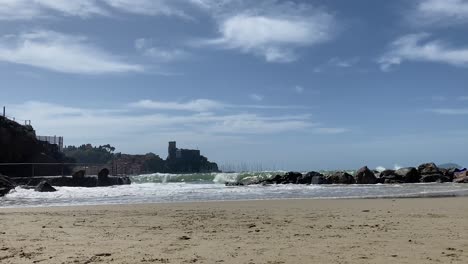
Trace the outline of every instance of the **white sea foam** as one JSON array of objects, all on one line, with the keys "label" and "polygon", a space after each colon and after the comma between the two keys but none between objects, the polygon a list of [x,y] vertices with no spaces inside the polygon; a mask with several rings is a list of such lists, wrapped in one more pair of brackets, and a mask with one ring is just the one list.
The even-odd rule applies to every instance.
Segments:
[{"label": "white sea foam", "polygon": [[462,196],[468,195],[468,185],[449,183],[442,184],[434,183],[430,184],[368,185],[274,185],[266,186],[256,185],[236,187],[227,187],[221,183],[241,179],[248,181],[272,175],[272,172],[264,172],[260,173],[224,173],[183,175],[163,174],[142,175],[131,178],[135,182],[130,185],[107,187],[87,188],[57,187],[58,191],[53,193],[40,193],[30,189],[17,188],[5,197],[0,198],[0,207],[22,207],[45,206],[74,205],[123,204],[204,201],[242,200],[287,199],[363,198],[384,197],[419,197],[453,195]]}]

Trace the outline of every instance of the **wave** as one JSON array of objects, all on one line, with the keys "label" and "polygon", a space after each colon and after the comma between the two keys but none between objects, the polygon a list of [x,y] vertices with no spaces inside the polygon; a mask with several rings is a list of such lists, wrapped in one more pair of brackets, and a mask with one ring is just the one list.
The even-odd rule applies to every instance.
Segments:
[{"label": "wave", "polygon": [[280,175],[286,173],[283,171],[276,171],[272,172],[268,171],[262,172],[253,172],[231,173],[205,173],[183,174],[176,174],[158,173],[134,176],[130,177],[132,182],[137,184],[146,183],[210,183],[223,184],[227,182],[236,182],[240,181],[245,182],[251,182],[268,178],[280,174]]}]

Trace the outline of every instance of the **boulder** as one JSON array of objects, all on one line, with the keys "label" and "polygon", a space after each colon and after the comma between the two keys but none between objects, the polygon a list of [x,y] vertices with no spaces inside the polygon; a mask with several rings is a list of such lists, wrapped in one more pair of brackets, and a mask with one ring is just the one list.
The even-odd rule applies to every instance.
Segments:
[{"label": "boulder", "polygon": [[428,183],[435,182],[443,183],[445,182],[449,182],[451,181],[450,178],[447,177],[441,174],[428,174],[422,176],[420,182]]},{"label": "boulder", "polygon": [[385,170],[380,173],[378,180],[379,183],[392,184],[404,183],[402,176],[398,175],[395,170]]},{"label": "boulder", "polygon": [[377,178],[376,178],[374,173],[366,166],[357,171],[355,176],[355,180],[357,184],[376,184],[377,182]]},{"label": "boulder", "polygon": [[113,184],[112,184],[109,177],[110,172],[107,168],[103,168],[98,174],[98,186],[104,186],[115,185]]},{"label": "boulder", "polygon": [[303,175],[301,173],[295,172],[288,172],[283,176],[284,180],[283,184],[296,184],[298,180],[298,179],[302,178]]},{"label": "boulder", "polygon": [[435,163],[427,163],[420,165],[418,168],[419,173],[422,175],[426,175],[441,174],[441,172],[439,168],[437,167]]},{"label": "boulder", "polygon": [[427,164],[423,164],[418,167],[418,172],[419,172],[421,176],[420,181],[425,183],[432,182],[446,182],[451,180],[448,177],[444,176],[443,172],[434,164],[436,163],[425,163]]},{"label": "boulder", "polygon": [[327,178],[323,175],[316,175],[318,176],[313,176],[311,182],[311,184],[330,184],[330,183]]},{"label": "boulder", "polygon": [[296,183],[299,184],[312,184],[313,178],[316,177],[323,177],[323,175],[322,174],[318,172],[312,171],[313,172],[308,172],[307,174],[299,176]]},{"label": "boulder", "polygon": [[331,184],[355,184],[355,180],[353,176],[345,172],[335,172],[327,177],[327,181]]},{"label": "boulder", "polygon": [[84,170],[80,170],[78,171],[77,171],[72,174],[72,178],[75,180],[79,180],[85,178],[85,172]]},{"label": "boulder", "polygon": [[464,172],[459,172],[455,173],[454,178],[454,182],[459,183],[468,183],[468,171],[462,171]]},{"label": "boulder", "polygon": [[9,177],[5,176],[0,174],[0,197],[1,197],[9,193],[10,191],[11,190],[15,188],[15,186],[14,182],[9,179]]},{"label": "boulder", "polygon": [[409,183],[415,183],[420,182],[421,176],[420,172],[415,168],[413,167],[409,167],[407,168],[402,168],[395,171],[395,174],[399,176],[404,182]]},{"label": "boulder", "polygon": [[40,192],[56,192],[57,190],[51,185],[46,181],[42,181],[35,187],[35,191]]}]

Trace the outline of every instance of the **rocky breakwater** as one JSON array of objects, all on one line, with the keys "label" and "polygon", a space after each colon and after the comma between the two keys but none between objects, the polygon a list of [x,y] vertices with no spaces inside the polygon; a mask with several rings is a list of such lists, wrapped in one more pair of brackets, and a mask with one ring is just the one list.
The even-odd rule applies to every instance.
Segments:
[{"label": "rocky breakwater", "polygon": [[278,174],[270,178],[247,182],[234,182],[226,183],[227,186],[238,186],[254,184],[261,184],[265,185],[272,184],[391,184],[414,183],[426,183],[435,182],[442,183],[447,182],[464,183],[468,183],[468,172],[465,170],[460,170],[455,168],[451,169],[443,169],[438,167],[433,163],[426,163],[421,165],[417,168],[413,167],[403,168],[396,170],[385,170],[380,172],[370,170],[367,166],[358,170],[352,175],[346,171],[341,171],[325,174],[313,171],[304,174],[297,172],[288,172],[282,175]]},{"label": "rocky breakwater", "polygon": [[99,172],[97,176],[91,176],[85,175],[85,171],[81,170],[76,172],[71,176],[57,177],[45,177],[23,178],[14,178],[15,182],[26,187],[36,187],[45,181],[52,186],[59,187],[105,187],[119,185],[128,185],[132,183],[129,177],[123,176],[109,176],[110,172],[106,167]]}]

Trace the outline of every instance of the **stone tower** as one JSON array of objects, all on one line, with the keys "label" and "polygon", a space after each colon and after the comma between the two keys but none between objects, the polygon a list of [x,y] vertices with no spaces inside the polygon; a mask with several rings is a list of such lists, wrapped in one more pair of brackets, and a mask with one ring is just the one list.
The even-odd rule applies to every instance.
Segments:
[{"label": "stone tower", "polygon": [[169,160],[176,159],[176,155],[177,151],[176,143],[175,141],[171,141],[170,143],[169,141],[168,154],[168,158]]}]

